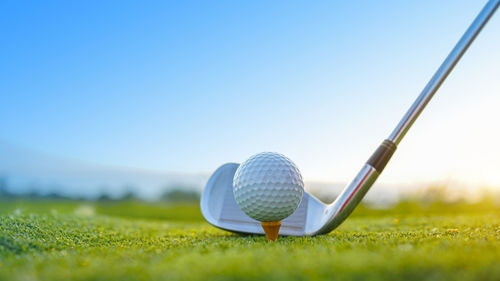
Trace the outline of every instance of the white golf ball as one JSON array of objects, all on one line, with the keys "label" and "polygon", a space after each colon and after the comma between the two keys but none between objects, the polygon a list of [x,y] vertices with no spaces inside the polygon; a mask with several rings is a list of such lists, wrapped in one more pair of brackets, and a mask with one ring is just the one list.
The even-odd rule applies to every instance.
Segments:
[{"label": "white golf ball", "polygon": [[238,167],[233,180],[233,190],[235,199],[240,209],[253,219],[263,222],[279,221],[291,215],[296,209],[302,200],[304,189],[304,183],[300,172],[296,165],[288,158],[278,153],[268,152],[264,152],[252,156]]}]

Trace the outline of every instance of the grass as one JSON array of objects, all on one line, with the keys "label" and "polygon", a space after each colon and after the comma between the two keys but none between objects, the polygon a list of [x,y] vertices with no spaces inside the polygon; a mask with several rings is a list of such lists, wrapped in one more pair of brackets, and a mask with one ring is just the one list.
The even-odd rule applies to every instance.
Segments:
[{"label": "grass", "polygon": [[133,219],[159,220],[178,221],[202,221],[204,220],[197,204],[189,203],[184,203],[168,204],[156,202],[130,201],[94,201],[60,200],[52,200],[40,199],[36,200],[18,199],[16,200],[0,200],[0,215],[4,214],[53,214],[70,214],[87,216],[92,215],[101,215]]},{"label": "grass", "polygon": [[[452,214],[445,211],[436,214],[403,212],[396,208],[369,216],[362,209],[331,234],[317,237],[280,237],[276,243],[268,243],[263,236],[240,236],[219,230],[194,217],[189,221],[173,218],[178,207],[193,213],[199,212],[196,206],[167,206],[141,203],[117,203],[107,207],[96,204],[77,202],[24,202],[22,211],[16,203],[3,204],[0,213],[0,280],[267,280],[500,280],[500,214],[497,210],[477,212],[456,212]],[[161,215],[153,216],[154,210],[170,212],[167,219]],[[136,216],[127,215],[135,204]]]}]

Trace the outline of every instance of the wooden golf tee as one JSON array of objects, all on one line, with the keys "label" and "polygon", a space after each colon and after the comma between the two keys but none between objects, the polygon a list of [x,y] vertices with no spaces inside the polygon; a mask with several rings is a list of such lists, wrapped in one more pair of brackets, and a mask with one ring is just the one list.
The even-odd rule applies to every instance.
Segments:
[{"label": "wooden golf tee", "polygon": [[279,230],[281,225],[281,221],[275,221],[271,222],[261,222],[261,225],[264,230],[266,236],[268,241],[276,241],[276,240],[278,237]]}]

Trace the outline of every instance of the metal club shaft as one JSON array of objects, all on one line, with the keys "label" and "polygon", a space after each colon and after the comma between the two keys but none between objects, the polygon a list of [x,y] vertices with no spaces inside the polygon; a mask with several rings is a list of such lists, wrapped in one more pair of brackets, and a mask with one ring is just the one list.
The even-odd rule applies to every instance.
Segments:
[{"label": "metal club shaft", "polygon": [[324,234],[330,232],[344,221],[359,203],[374,183],[390,159],[402,139],[428,103],[481,30],[494,13],[500,4],[500,0],[490,0],[481,11],[436,72],[405,115],[391,134],[379,147],[363,167],[354,179],[342,192],[332,204],[325,210],[326,214],[320,221],[321,227],[316,232],[307,233],[311,235]]}]

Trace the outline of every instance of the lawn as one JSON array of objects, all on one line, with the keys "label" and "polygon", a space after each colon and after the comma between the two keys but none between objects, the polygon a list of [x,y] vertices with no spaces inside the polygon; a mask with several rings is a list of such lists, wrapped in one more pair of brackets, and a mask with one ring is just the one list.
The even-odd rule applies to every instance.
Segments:
[{"label": "lawn", "polygon": [[[423,210],[410,212],[400,208],[372,212],[362,208],[331,234],[317,237],[280,237],[276,243],[267,242],[263,236],[239,236],[214,228],[200,219],[196,205],[163,206],[158,204],[136,203],[28,202],[28,201],[3,203],[0,212],[0,280],[237,280],[500,280],[500,214],[497,210],[474,212],[432,212]],[[165,217],[154,212],[166,212]],[[181,212],[189,212],[188,217]]]}]

